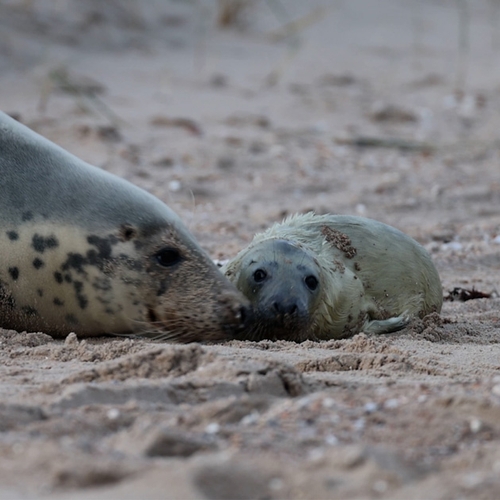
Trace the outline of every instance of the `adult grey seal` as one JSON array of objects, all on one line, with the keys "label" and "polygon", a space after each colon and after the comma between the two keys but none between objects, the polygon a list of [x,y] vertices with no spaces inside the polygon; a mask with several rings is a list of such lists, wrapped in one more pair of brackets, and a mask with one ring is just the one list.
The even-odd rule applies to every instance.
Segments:
[{"label": "adult grey seal", "polygon": [[82,337],[109,334],[146,333],[184,342],[196,340],[217,340],[231,338],[243,326],[249,303],[220,272],[171,209],[152,195],[124,180],[80,160],[5,114],[0,112],[0,326],[21,331],[42,331],[57,337],[73,332]]},{"label": "adult grey seal", "polygon": [[337,215],[319,215],[309,214],[295,215],[255,236],[251,244],[223,267],[222,271],[251,301],[253,308],[253,320],[238,338],[257,340],[267,338],[300,341],[307,339],[336,339],[350,336],[361,331],[368,333],[385,333],[401,329],[414,317],[422,317],[432,312],[440,312],[442,304],[442,288],[438,274],[427,251],[414,240],[397,229],[377,221],[361,217]]}]

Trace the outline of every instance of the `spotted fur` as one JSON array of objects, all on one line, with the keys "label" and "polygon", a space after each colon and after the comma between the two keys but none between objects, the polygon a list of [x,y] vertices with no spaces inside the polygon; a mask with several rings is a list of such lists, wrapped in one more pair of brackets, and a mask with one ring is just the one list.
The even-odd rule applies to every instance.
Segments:
[{"label": "spotted fur", "polygon": [[74,331],[81,336],[108,334],[153,333],[180,341],[225,339],[233,337],[244,321],[248,302],[221,274],[174,213],[158,199],[126,181],[85,163],[1,112],[0,115],[0,326],[17,330],[42,331],[59,337]]}]

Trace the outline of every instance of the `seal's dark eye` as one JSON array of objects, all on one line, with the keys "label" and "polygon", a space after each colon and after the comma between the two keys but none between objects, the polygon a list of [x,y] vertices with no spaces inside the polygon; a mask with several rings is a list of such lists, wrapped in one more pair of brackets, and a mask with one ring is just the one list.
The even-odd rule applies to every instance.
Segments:
[{"label": "seal's dark eye", "polygon": [[316,277],[311,275],[305,278],[305,283],[308,288],[312,291],[316,290],[316,287],[317,289],[319,283]]},{"label": "seal's dark eye", "polygon": [[260,283],[264,281],[267,276],[267,272],[261,269],[257,269],[254,273],[253,276],[254,280],[256,283]]},{"label": "seal's dark eye", "polygon": [[171,248],[164,248],[159,251],[156,255],[157,262],[162,266],[167,267],[173,266],[181,261],[181,256],[178,250]]}]

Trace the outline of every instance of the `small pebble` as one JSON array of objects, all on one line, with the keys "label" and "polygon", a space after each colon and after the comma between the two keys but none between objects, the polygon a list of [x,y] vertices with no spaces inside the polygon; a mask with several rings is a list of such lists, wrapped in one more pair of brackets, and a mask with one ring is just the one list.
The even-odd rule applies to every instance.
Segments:
[{"label": "small pebble", "polygon": [[481,421],[477,418],[473,418],[470,422],[470,429],[473,434],[477,433],[482,429],[483,425]]},{"label": "small pebble", "polygon": [[399,402],[397,399],[393,398],[392,399],[388,399],[384,404],[384,408],[389,409],[395,409],[395,408],[399,407]]},{"label": "small pebble", "polygon": [[378,407],[377,403],[373,402],[369,402],[364,405],[364,411],[367,413],[372,413],[378,409]]},{"label": "small pebble", "polygon": [[361,216],[364,216],[366,213],[366,205],[362,204],[357,204],[355,208],[356,213]]},{"label": "small pebble", "polygon": [[329,397],[325,397],[322,401],[322,406],[325,408],[333,408],[335,405],[335,401],[334,399]]},{"label": "small pebble", "polygon": [[451,241],[453,242],[446,243],[441,246],[441,250],[453,250],[458,251],[463,249],[463,245],[460,243],[455,241]]},{"label": "small pebble", "polygon": [[500,396],[500,384],[496,384],[498,385],[493,386],[492,391],[493,394],[497,396]]},{"label": "small pebble", "polygon": [[339,441],[337,437],[331,434],[330,434],[325,437],[325,443],[330,446],[334,446],[338,445]]},{"label": "small pebble", "polygon": [[241,419],[240,423],[244,426],[247,426],[255,424],[258,421],[259,417],[259,413],[255,411],[245,416]]},{"label": "small pebble", "polygon": [[170,191],[175,192],[179,191],[181,189],[181,185],[180,181],[176,180],[173,180],[169,182],[168,187]]},{"label": "small pebble", "polygon": [[220,430],[220,426],[218,423],[214,422],[209,424],[208,424],[205,429],[205,433],[213,435],[218,433]]},{"label": "small pebble", "polygon": [[112,408],[107,411],[106,415],[109,420],[116,420],[119,418],[120,414],[120,410],[119,410],[116,408]]}]

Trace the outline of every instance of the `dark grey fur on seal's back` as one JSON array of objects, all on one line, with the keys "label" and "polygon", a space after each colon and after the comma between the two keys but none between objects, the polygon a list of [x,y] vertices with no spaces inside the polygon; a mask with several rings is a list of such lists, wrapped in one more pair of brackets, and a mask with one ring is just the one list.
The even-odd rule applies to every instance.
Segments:
[{"label": "dark grey fur on seal's back", "polygon": [[[142,229],[159,230],[168,219],[170,225],[182,225],[175,213],[155,197],[120,178],[84,162],[3,113],[0,113],[0,207],[3,222],[7,220],[16,224],[31,218],[30,214],[37,217],[45,217],[54,220],[67,220],[68,209],[74,223],[81,223],[89,229],[107,227],[112,224],[139,223]],[[123,193],[133,191],[133,204]],[[12,186],[22,186],[22,189],[12,189]]]},{"label": "dark grey fur on seal's back", "polygon": [[42,331],[61,337],[73,331],[82,336],[137,333],[183,342],[231,339],[244,323],[248,301],[222,275],[172,210],[152,195],[124,180],[82,161],[8,116],[0,112],[0,326],[17,330]]}]

